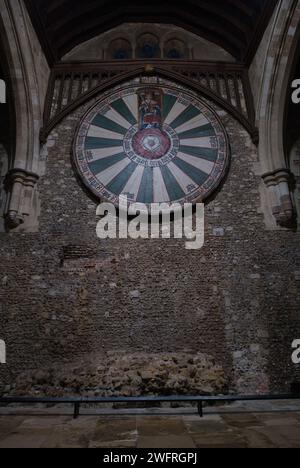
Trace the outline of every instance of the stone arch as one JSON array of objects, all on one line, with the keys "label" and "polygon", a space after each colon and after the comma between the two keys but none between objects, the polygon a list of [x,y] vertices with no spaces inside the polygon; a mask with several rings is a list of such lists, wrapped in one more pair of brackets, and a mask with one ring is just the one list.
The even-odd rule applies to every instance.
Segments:
[{"label": "stone arch", "polygon": [[292,195],[293,201],[297,215],[298,225],[300,224],[300,137],[293,145],[291,149],[289,157],[291,170],[294,177],[294,182]]},{"label": "stone arch", "polygon": [[6,228],[5,218],[7,207],[8,196],[6,188],[6,177],[13,165],[14,149],[14,110],[12,100],[11,83],[9,77],[9,69],[2,45],[0,42],[0,52],[1,56],[0,71],[0,232],[5,232]]},{"label": "stone arch", "polygon": [[[299,99],[294,100],[294,96],[298,97],[298,83],[300,86],[300,46],[296,54],[294,66],[290,78],[292,99],[289,97],[286,108],[285,131],[285,137],[284,141],[286,150],[287,163],[292,175],[291,185],[292,199],[298,226],[300,226],[300,136],[300,106]],[[295,83],[297,86],[297,91],[295,94]],[[299,46],[300,44],[300,38],[299,40]]]},{"label": "stone arch", "polygon": [[290,94],[290,75],[299,40],[300,3],[296,0],[281,0],[278,4],[273,19],[263,66],[263,75],[257,107],[257,117],[260,134],[259,152],[263,179],[265,183],[269,205],[271,209],[275,225],[288,227],[293,220],[293,210],[290,186],[290,172],[287,161],[284,140],[284,131],[286,100]]},{"label": "stone arch", "polygon": [[[234,117],[246,130],[255,144],[257,140],[257,132],[252,117],[247,117],[236,108],[226,99],[221,95],[216,93],[213,88],[193,79],[193,77],[188,74],[173,70],[166,66],[158,64],[154,66],[150,64],[146,65],[137,63],[130,67],[124,67],[124,70],[120,69],[119,73],[111,77],[106,79],[95,87],[77,97],[76,99],[62,109],[52,118],[45,122],[47,124],[42,128],[41,136],[44,143],[51,132],[61,120],[74,110],[89,100],[119,84],[142,75],[147,76],[151,79],[154,76],[152,75],[172,80],[187,87],[211,101],[214,102]],[[48,97],[50,101],[53,96],[53,90],[50,82],[50,93]]]},{"label": "stone arch", "polygon": [[38,206],[36,186],[41,170],[40,159],[40,149],[39,132],[42,126],[44,102],[48,80],[49,70],[45,59],[32,28],[27,12],[22,2],[0,0],[0,36],[1,46],[6,59],[11,86],[12,101],[15,110],[14,117],[14,146],[13,165],[7,177],[7,184],[9,192],[9,201],[6,214],[7,223],[10,228],[19,228],[22,224],[22,229],[32,230],[32,226],[36,223],[37,214],[34,210],[34,206]]}]

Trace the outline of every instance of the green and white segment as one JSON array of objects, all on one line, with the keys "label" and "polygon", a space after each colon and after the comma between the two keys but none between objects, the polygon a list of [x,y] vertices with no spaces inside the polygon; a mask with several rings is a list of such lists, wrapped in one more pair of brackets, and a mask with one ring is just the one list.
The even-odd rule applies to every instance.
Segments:
[{"label": "green and white segment", "polygon": [[130,201],[145,203],[173,202],[178,201],[184,203],[188,196],[190,201],[193,193],[199,194],[199,190],[211,177],[218,159],[218,141],[215,129],[207,116],[194,104],[195,100],[187,95],[182,100],[182,93],[175,95],[164,88],[163,107],[162,112],[164,124],[176,132],[180,145],[167,161],[163,163],[156,161],[149,164],[149,160],[141,161],[141,157],[135,159],[128,156],[124,148],[124,139],[131,128],[138,125],[138,97],[134,88],[131,94],[124,95],[120,94],[105,107],[104,113],[99,112],[90,123],[84,142],[84,151],[89,170],[92,175],[103,187],[106,194],[111,194],[111,197],[127,195]]}]

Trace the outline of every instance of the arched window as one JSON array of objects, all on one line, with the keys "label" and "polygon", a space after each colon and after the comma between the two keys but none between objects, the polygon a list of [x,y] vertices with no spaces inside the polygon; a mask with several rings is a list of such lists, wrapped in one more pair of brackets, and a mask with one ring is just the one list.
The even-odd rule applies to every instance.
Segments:
[{"label": "arched window", "polygon": [[164,58],[168,59],[172,59],[176,60],[181,59],[188,59],[189,57],[188,47],[186,46],[185,42],[179,39],[176,38],[168,40],[165,44],[164,49]]},{"label": "arched window", "polygon": [[120,60],[128,60],[132,59],[132,48],[131,44],[128,40],[121,38],[120,38],[113,40],[110,44],[108,50],[107,59]]},{"label": "arched window", "polygon": [[151,59],[160,58],[161,56],[161,52],[159,44],[159,40],[157,36],[154,35],[149,33],[145,33],[138,38],[137,45],[137,52],[136,54],[137,58],[142,59]]}]

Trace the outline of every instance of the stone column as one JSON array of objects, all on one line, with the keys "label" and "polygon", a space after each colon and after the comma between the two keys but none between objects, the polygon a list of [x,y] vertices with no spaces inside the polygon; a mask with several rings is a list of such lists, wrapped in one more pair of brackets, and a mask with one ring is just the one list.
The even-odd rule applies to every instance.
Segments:
[{"label": "stone column", "polygon": [[14,140],[14,152],[11,156],[14,168],[6,177],[6,184],[9,202],[5,209],[6,214],[5,218],[6,224],[5,229],[16,229],[21,226],[25,232],[35,232],[38,228],[37,217],[39,209],[39,203],[36,190],[37,174],[43,174],[44,164],[40,157],[40,130],[43,125],[43,115],[45,99],[50,71],[47,61],[28,15],[24,0],[0,0],[0,38],[7,64],[7,74],[9,75],[11,100],[15,110],[13,134]]},{"label": "stone column", "polygon": [[300,139],[298,139],[295,143],[291,151],[290,158],[289,157],[291,168],[291,170],[294,176],[294,187],[293,199],[295,207],[295,211],[297,212],[297,221],[299,226],[300,224]]},{"label": "stone column", "polygon": [[255,58],[250,68],[250,78],[253,85],[253,91],[256,104],[256,117],[259,130],[259,140],[260,172],[265,183],[269,196],[270,205],[274,218],[270,221],[268,216],[269,210],[265,211],[267,227],[274,229],[274,219],[279,229],[294,227],[295,213],[293,202],[293,178],[286,161],[286,145],[284,139],[286,105],[291,95],[291,84],[290,79],[293,68],[298,47],[299,39],[300,4],[299,0],[278,0],[272,19],[262,41]]}]

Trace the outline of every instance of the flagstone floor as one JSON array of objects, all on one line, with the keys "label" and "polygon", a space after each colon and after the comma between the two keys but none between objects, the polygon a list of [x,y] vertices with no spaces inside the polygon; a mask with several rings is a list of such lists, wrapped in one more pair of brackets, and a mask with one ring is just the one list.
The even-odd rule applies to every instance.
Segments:
[{"label": "flagstone floor", "polygon": [[271,403],[244,403],[231,405],[226,407],[206,408],[205,417],[201,420],[193,408],[175,409],[156,409],[138,410],[133,414],[132,410],[122,410],[118,412],[109,409],[98,411],[98,415],[92,415],[96,410],[81,409],[83,414],[77,421],[72,419],[71,410],[67,408],[5,408],[0,408],[0,448],[143,448],[228,448],[300,448],[300,402],[279,402]]}]

